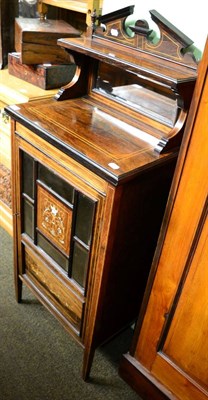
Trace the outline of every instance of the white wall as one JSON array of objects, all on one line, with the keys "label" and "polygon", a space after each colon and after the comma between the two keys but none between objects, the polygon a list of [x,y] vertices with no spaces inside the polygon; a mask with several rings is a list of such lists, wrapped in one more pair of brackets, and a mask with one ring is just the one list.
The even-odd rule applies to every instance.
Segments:
[{"label": "white wall", "polygon": [[175,0],[171,1],[167,0],[145,0],[141,1],[135,0],[103,0],[103,15],[129,5],[135,5],[134,12],[136,19],[143,19],[147,20],[151,28],[155,29],[154,24],[150,17],[149,10],[154,9],[160,13],[164,17],[187,36],[193,40],[194,44],[199,50],[203,51],[208,32],[208,0],[197,0],[196,2],[192,2],[189,0]]}]

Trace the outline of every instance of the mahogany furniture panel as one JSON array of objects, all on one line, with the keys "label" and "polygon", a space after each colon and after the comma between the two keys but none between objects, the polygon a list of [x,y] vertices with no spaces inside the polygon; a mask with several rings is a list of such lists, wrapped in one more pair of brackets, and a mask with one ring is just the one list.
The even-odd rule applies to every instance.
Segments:
[{"label": "mahogany furniture panel", "polygon": [[120,375],[145,399],[158,399],[203,400],[208,399],[208,340],[207,335],[208,313],[208,275],[207,271],[208,249],[208,184],[207,180],[208,162],[208,141],[207,137],[208,115],[208,106],[207,102],[208,94],[208,42],[207,42],[199,69],[199,73],[191,106],[172,186],[159,241],[157,247],[143,304],[134,336],[134,340],[129,354],[124,355],[120,368]]},{"label": "mahogany furniture panel", "polygon": [[[132,6],[102,17],[101,21],[107,28],[94,30],[95,14],[92,26],[85,37],[59,40],[59,45],[66,48],[76,65],[75,73],[69,84],[59,90],[55,98],[7,107],[7,112],[12,118],[12,148],[14,235],[15,284],[17,301],[22,301],[22,282],[28,285],[38,298],[58,319],[84,349],[83,378],[88,379],[95,349],[133,321],[139,311],[148,276],[164,210],[173,174],[190,101],[197,74],[193,59],[189,56],[183,56],[172,48],[171,59],[167,59],[161,46],[161,59],[152,51],[148,53],[140,48],[141,35],[138,31],[134,39],[129,39],[124,30],[124,21],[133,10]],[[170,47],[174,41],[176,49],[191,42],[180,33],[171,31],[162,17],[152,12],[168,31]],[[147,38],[142,36],[144,46]]]}]

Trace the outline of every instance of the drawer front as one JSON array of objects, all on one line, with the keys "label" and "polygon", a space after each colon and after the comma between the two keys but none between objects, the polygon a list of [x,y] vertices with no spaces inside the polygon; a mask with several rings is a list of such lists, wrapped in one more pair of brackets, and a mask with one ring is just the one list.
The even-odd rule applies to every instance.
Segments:
[{"label": "drawer front", "polygon": [[41,258],[34,254],[30,249],[26,247],[24,254],[25,273],[28,277],[35,285],[39,290],[42,295],[47,298],[48,302],[51,306],[56,308],[66,319],[69,323],[72,329],[79,335],[81,330],[82,324],[84,305],[84,298],[83,298],[72,291],[72,289],[69,284],[68,286],[66,281],[52,271],[49,266],[44,263]]}]

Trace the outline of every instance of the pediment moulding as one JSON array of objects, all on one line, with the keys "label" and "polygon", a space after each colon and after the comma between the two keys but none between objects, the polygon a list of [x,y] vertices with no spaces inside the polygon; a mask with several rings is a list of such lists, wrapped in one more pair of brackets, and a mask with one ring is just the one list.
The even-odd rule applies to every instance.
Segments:
[{"label": "pediment moulding", "polygon": [[[92,36],[95,38],[104,38],[113,42],[119,43],[151,54],[160,57],[196,68],[196,61],[193,53],[188,49],[193,45],[193,41],[183,33],[157,11],[153,9],[149,11],[152,20],[158,27],[160,33],[160,37],[158,40],[155,36],[155,32],[150,27],[148,22],[142,18],[136,19],[134,23],[129,25],[128,22],[130,16],[134,17],[134,5],[123,8],[123,9],[109,13],[103,16],[96,16],[96,10],[92,16],[92,22],[93,32]],[[95,24],[97,20],[98,25]]]}]

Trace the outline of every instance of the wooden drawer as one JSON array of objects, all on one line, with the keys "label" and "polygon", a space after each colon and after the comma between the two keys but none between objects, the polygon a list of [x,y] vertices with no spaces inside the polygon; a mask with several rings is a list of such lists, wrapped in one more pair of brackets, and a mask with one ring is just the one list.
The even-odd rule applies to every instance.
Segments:
[{"label": "wooden drawer", "polygon": [[75,286],[73,292],[73,286],[71,282],[67,283],[67,276],[64,276],[60,273],[55,272],[49,264],[46,265],[43,260],[28,247],[25,247],[24,255],[25,261],[25,272],[23,275],[23,280],[34,283],[37,291],[39,287],[39,293],[44,303],[47,298],[48,307],[57,309],[65,319],[72,330],[78,335],[80,335],[82,324],[84,305],[85,303],[84,298],[81,294],[79,295]]}]

